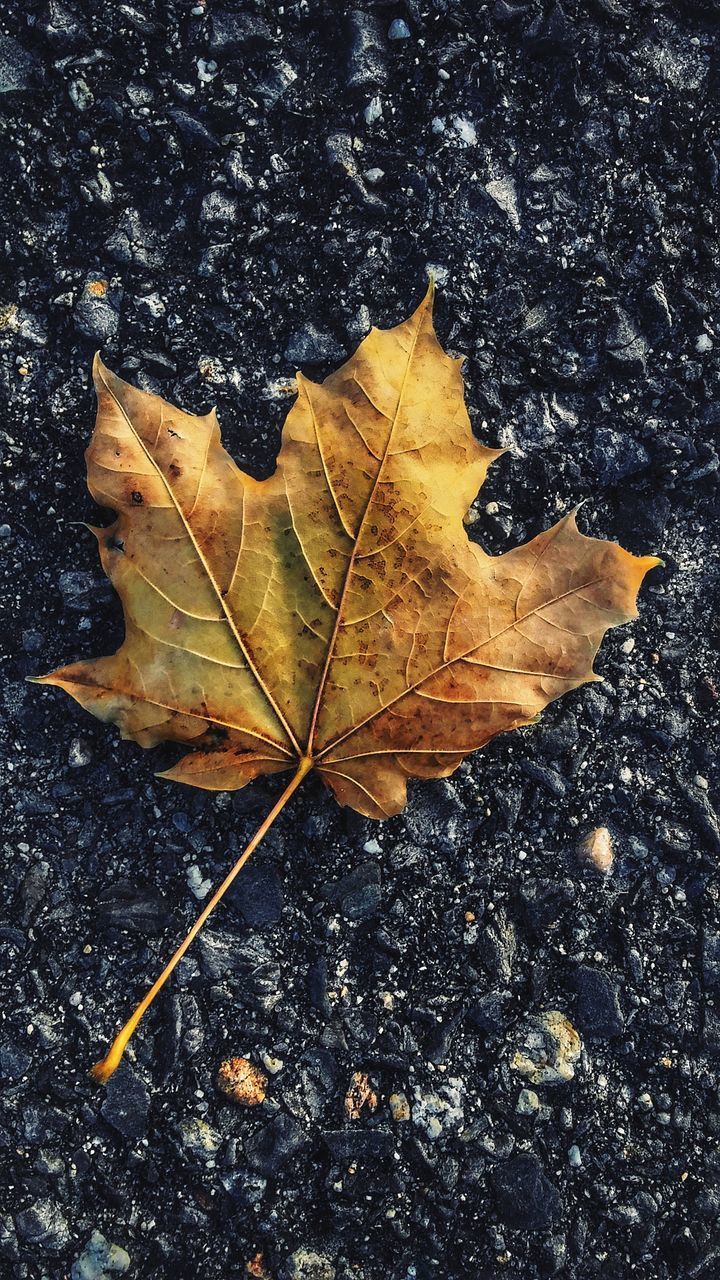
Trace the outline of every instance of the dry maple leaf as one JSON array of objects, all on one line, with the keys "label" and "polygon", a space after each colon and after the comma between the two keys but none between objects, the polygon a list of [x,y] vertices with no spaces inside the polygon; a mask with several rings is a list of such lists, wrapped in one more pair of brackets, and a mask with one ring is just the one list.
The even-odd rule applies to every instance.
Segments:
[{"label": "dry maple leaf", "polygon": [[222,447],[215,412],[195,417],[127,384],[95,360],[98,417],[87,455],[89,489],[96,502],[119,513],[111,528],[95,529],[103,567],[123,602],[127,635],[116,655],[75,663],[42,678],[146,748],[170,739],[193,747],[164,777],[217,791],[240,788],[259,775],[292,770],[293,777],[260,829],[95,1073],[103,1080],[113,1071],[138,1021],[215,905],[303,778],[312,768],[342,803],[374,819],[398,813],[405,804],[407,779],[448,777],[466,755],[502,732],[531,722],[552,699],[594,678],[591,664],[606,629],[636,616],[636,591],[655,557],[636,558],[615,544],[582,536],[571,514],[524,546],[493,558],[467,537],[462,520],[499,451],[476,442],[464,403],[460,361],[444,353],[432,328],[432,285],[411,319],[388,331],[373,329],[345,365],[319,385],[298,374],[298,397],[286,420],[276,472],[262,482],[243,474]]}]

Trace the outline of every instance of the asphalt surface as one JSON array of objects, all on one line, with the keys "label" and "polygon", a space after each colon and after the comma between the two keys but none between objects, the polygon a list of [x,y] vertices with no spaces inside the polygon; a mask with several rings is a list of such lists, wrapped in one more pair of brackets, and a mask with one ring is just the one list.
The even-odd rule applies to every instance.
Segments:
[{"label": "asphalt surface", "polygon": [[[0,1273],[14,1280],[116,1276],[330,1280],[464,1280],[468,1277],[709,1280],[720,1272],[720,941],[716,757],[718,740],[718,5],[619,0],[471,3],[223,5],[9,0],[0,16],[2,524],[5,923],[2,930]],[[240,464],[259,477],[272,468],[295,367],[318,379],[350,353],[371,324],[397,324],[421,298],[429,268],[438,280],[437,326],[445,345],[464,355],[470,417],[483,442],[510,446],[480,497],[471,534],[495,554],[527,539],[582,500],[581,528],[665,561],[646,581],[637,621],[609,635],[596,666],[604,679],[553,704],[538,726],[497,740],[444,783],[414,784],[405,814],[381,825],[357,819],[312,781],[286,812],[147,1020],[126,1063],[103,1092],[86,1073],[197,913],[206,882],[216,883],[272,804],[278,780],[218,798],[156,780],[171,751],[146,753],[25,676],[117,647],[123,620],[80,520],[102,521],[84,489],[83,453],[95,411],[88,373],[95,348],[118,373],[196,412],[217,404],[226,443]],[[221,1061],[243,1055],[267,1075],[265,1102],[242,1108],[215,1087]],[[577,842],[600,826],[611,831],[615,859],[608,875],[581,862]]]}]

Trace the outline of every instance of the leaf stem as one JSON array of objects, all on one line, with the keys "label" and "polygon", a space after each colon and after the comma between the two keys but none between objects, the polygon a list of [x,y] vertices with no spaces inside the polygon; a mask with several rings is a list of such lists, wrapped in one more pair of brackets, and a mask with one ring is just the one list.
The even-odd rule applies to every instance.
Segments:
[{"label": "leaf stem", "polygon": [[296,773],[238,859],[197,919],[157,979],[114,1040],[108,1054],[93,1067],[90,1074],[99,1082],[106,1083],[118,1066],[126,1048],[140,1021],[206,921],[289,800],[313,766],[312,758],[304,757],[300,760]]}]

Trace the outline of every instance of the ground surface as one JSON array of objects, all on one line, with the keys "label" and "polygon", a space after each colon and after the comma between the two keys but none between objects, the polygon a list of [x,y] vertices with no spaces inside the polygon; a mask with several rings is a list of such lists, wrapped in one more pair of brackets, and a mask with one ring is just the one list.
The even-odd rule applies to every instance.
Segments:
[{"label": "ground surface", "polygon": [[[639,1],[362,4],[223,5],[11,1],[2,14],[2,442],[6,479],[0,541],[9,651],[4,668],[7,922],[0,933],[5,980],[0,1034],[3,1277],[65,1277],[95,1230],[130,1254],[128,1276],[238,1280],[259,1252],[269,1276],[398,1280],[480,1277],[713,1277],[720,1271],[719,1057],[720,1051],[720,846],[711,769],[718,725],[716,650],[718,425],[717,124],[717,6]],[[415,785],[405,815],[379,827],[344,813],[314,784],[283,816],[238,890],[186,961],[106,1094],[90,1084],[86,1071],[199,909],[191,885],[218,879],[270,806],[274,783],[217,799],[155,780],[163,753],[143,754],[56,693],[24,684],[23,676],[116,647],[122,622],[80,519],[98,519],[84,488],[82,455],[93,417],[88,365],[97,347],[115,370],[195,411],[216,402],[230,451],[257,476],[272,467],[295,366],[319,378],[353,348],[370,323],[396,324],[421,297],[430,264],[439,280],[438,330],[450,349],[466,354],[467,397],[478,436],[512,446],[484,489],[472,534],[496,553],[534,534],[582,499],[581,527],[665,558],[643,589],[640,620],[609,636],[597,666],[605,680],[555,703],[537,728],[499,740],[444,784]],[[534,1086],[511,1063],[533,1016],[551,1009],[568,1015],[584,1044],[573,1081]],[[241,1110],[215,1090],[218,1063],[231,1053],[282,1060],[261,1107]],[[616,838],[616,865],[605,879],[578,862],[577,839],[601,824]],[[353,1072],[368,1072],[379,1103],[349,1120],[343,1102]],[[413,1118],[393,1119],[388,1097],[403,1092]],[[102,1246],[81,1274],[101,1275]]]}]

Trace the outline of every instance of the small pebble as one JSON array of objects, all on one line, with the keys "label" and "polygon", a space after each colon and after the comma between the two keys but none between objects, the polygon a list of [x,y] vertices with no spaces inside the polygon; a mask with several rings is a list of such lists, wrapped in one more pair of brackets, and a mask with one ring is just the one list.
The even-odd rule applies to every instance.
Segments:
[{"label": "small pebble", "polygon": [[471,121],[463,117],[455,116],[452,121],[453,127],[459,138],[467,145],[476,145],[477,141],[477,135],[475,127]]},{"label": "small pebble", "polygon": [[86,81],[82,77],[70,82],[68,90],[71,101],[78,111],[85,112],[94,104],[94,96]]},{"label": "small pebble", "polygon": [[84,1250],[73,1264],[70,1272],[71,1280],[108,1280],[112,1276],[125,1274],[130,1265],[131,1258],[125,1249],[115,1244],[109,1243],[99,1231],[94,1230]]},{"label": "small pebble", "polygon": [[708,334],[703,333],[698,338],[695,344],[695,348],[698,353],[704,354],[710,352],[713,348],[713,344],[712,340]]},{"label": "small pebble", "polygon": [[261,1058],[263,1065],[270,1075],[274,1075],[278,1073],[282,1070],[284,1064],[282,1060],[265,1053],[262,1053]]},{"label": "small pebble", "polygon": [[528,1089],[524,1089],[520,1092],[516,1106],[517,1113],[523,1115],[529,1115],[537,1113],[540,1107],[540,1101],[538,1095],[532,1090]]},{"label": "small pebble", "polygon": [[368,125],[372,125],[377,120],[382,117],[383,111],[381,98],[376,95],[370,100],[365,109],[364,114],[365,121]]},{"label": "small pebble", "polygon": [[200,58],[197,61],[197,72],[199,80],[203,83],[208,83],[212,81],[217,74],[218,68],[218,64],[213,60],[207,60]]},{"label": "small pebble", "polygon": [[582,1159],[580,1150],[577,1145],[574,1144],[570,1146],[568,1153],[568,1159],[569,1163],[572,1168],[578,1168],[582,1167]]},{"label": "small pebble", "polygon": [[507,175],[487,182],[485,189],[488,195],[507,216],[511,224],[516,231],[520,229],[520,218],[518,204],[516,184],[511,176]]},{"label": "small pebble", "polygon": [[265,1266],[265,1261],[263,1251],[259,1251],[245,1263],[245,1270],[248,1276],[255,1277],[255,1280],[272,1280]]},{"label": "small pebble", "polygon": [[136,304],[139,309],[152,319],[157,319],[164,315],[166,310],[165,304],[158,293],[150,293],[138,298]]},{"label": "small pebble", "polygon": [[217,1085],[220,1091],[242,1106],[256,1106],[264,1101],[266,1094],[267,1077],[247,1059],[242,1057],[235,1057],[221,1062],[217,1077]]},{"label": "small pebble", "polygon": [[212,881],[209,879],[204,879],[198,865],[194,864],[187,868],[187,876],[188,884],[195,897],[199,900],[203,900],[208,894],[212,887]]},{"label": "small pebble", "polygon": [[92,752],[85,740],[80,738],[72,739],[68,755],[68,762],[71,767],[76,768],[84,767],[90,763],[92,759]]},{"label": "small pebble", "polygon": [[411,38],[411,32],[406,22],[402,19],[395,19],[391,24],[389,28],[388,35],[389,39],[395,41],[405,40]]},{"label": "small pebble", "polygon": [[460,1127],[464,1118],[462,1081],[450,1077],[437,1090],[425,1089],[416,1086],[413,1091],[412,1119],[414,1123],[431,1141],[435,1141],[444,1131]]},{"label": "small pebble", "polygon": [[568,1082],[574,1078],[574,1069],[582,1051],[582,1045],[579,1035],[565,1015],[558,1011],[552,1010],[531,1018],[519,1032],[519,1043],[511,1058],[511,1067],[534,1084],[558,1084]]},{"label": "small pebble", "polygon": [[199,1117],[193,1116],[182,1120],[177,1127],[180,1140],[185,1151],[196,1160],[214,1168],[214,1159],[222,1144],[223,1139],[220,1133]]},{"label": "small pebble", "polygon": [[410,1119],[410,1107],[406,1093],[399,1091],[389,1095],[388,1103],[393,1120],[399,1123],[405,1122]]},{"label": "small pebble", "polygon": [[302,1246],[293,1253],[287,1260],[283,1274],[289,1280],[335,1280],[337,1272],[334,1264],[327,1254],[318,1252],[313,1248]]},{"label": "small pebble", "polygon": [[349,1087],[346,1093],[344,1103],[345,1111],[350,1119],[359,1119],[364,1109],[371,1113],[376,1110],[378,1102],[377,1094],[372,1087],[367,1073],[361,1072],[354,1072]]},{"label": "small pebble", "polygon": [[614,862],[614,849],[610,831],[605,827],[598,827],[588,834],[581,842],[578,847],[578,857],[580,862],[606,877],[612,873]]}]

